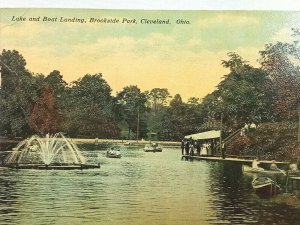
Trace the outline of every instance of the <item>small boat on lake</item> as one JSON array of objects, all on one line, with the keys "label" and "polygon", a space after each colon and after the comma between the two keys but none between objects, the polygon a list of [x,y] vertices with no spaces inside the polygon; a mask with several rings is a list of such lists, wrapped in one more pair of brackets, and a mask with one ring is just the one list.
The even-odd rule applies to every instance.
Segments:
[{"label": "small boat on lake", "polygon": [[252,186],[256,194],[263,197],[271,196],[279,193],[281,189],[279,185],[275,184],[277,183],[271,179],[267,177],[257,177],[259,178],[255,178],[252,182]]},{"label": "small boat on lake", "polygon": [[270,174],[282,174],[286,175],[287,174],[283,171],[279,169],[275,170],[266,170],[260,167],[256,168],[253,168],[249,166],[245,165],[242,166],[242,171],[248,173],[255,173]]},{"label": "small boat on lake", "polygon": [[121,154],[119,150],[110,149],[109,151],[108,149],[106,156],[109,158],[121,158]]},{"label": "small boat on lake", "polygon": [[147,152],[162,152],[162,147],[156,143],[152,143],[150,144],[146,144],[144,148],[144,151]]}]

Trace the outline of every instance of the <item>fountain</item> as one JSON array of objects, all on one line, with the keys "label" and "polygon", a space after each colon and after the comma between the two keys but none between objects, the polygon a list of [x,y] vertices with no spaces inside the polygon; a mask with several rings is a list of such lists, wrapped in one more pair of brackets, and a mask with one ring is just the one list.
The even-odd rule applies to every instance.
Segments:
[{"label": "fountain", "polygon": [[42,138],[36,135],[33,136],[20,142],[7,157],[3,161],[3,166],[20,169],[76,169],[99,168],[100,164],[96,165],[92,165],[86,164],[86,161],[75,143],[68,139],[61,133],[58,133],[54,135],[46,135],[46,137]]}]

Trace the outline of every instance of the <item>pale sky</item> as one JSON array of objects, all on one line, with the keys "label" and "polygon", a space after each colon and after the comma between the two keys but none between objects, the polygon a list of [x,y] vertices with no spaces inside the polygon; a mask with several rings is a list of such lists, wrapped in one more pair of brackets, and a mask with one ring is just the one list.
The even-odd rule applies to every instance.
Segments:
[{"label": "pale sky", "polygon": [[[291,28],[300,28],[300,12],[242,11],[179,11],[111,10],[37,9],[0,9],[0,49],[19,51],[27,61],[27,69],[35,73],[42,73],[47,75],[54,70],[59,70],[67,82],[73,81],[88,73],[90,74],[101,73],[113,90],[113,94],[120,91],[127,85],[137,85],[144,91],[157,87],[162,88],[167,88],[173,96],[179,92],[185,101],[190,97],[197,97],[201,98],[213,91],[222,78],[229,71],[221,67],[221,59],[227,59],[227,52],[236,52],[253,65],[258,67],[259,50],[263,50],[265,44],[280,41],[290,41]],[[107,18],[123,20],[123,18],[136,19],[136,24],[120,24],[90,23],[90,18],[102,19]],[[156,20],[154,19],[170,20],[171,25],[140,24],[141,19]],[[72,22],[59,22],[59,17],[85,19],[86,23]],[[177,19],[190,21],[189,25],[176,24]],[[44,17],[57,18],[55,22],[42,22]],[[26,21],[12,21],[13,17],[26,17]],[[29,21],[29,18],[37,18],[41,21]]]}]

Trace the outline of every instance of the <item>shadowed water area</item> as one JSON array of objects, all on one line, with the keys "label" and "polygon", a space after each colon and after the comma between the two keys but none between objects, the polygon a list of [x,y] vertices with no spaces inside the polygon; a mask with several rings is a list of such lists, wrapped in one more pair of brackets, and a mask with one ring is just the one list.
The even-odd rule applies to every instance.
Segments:
[{"label": "shadowed water area", "polygon": [[[105,158],[106,150],[111,147],[107,145],[79,145],[83,155],[88,163],[95,164],[100,161],[102,166],[100,169],[63,171],[59,170],[19,170],[4,168],[0,168],[0,224],[66,224],[128,224],[132,225],[139,224],[168,224],[172,225],[219,224],[297,224],[300,219],[300,209],[283,204],[279,204],[270,199],[261,199],[253,193],[251,183],[253,176],[243,174],[239,164],[199,161],[186,161],[181,159],[179,148],[166,148],[160,153],[143,152],[142,147],[132,146],[118,146],[122,155],[122,159]],[[1,158],[7,153],[1,152]]]}]

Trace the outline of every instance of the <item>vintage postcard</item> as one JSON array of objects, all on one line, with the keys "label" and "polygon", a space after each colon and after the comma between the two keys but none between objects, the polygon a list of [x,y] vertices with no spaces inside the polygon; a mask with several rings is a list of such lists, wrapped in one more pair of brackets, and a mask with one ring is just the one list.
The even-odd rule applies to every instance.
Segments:
[{"label": "vintage postcard", "polygon": [[0,8],[0,69],[1,75],[0,104],[0,224],[44,224],[159,225],[254,224],[298,224],[300,219],[300,175],[299,171],[300,143],[300,11],[234,10],[147,10],[115,9]]}]

